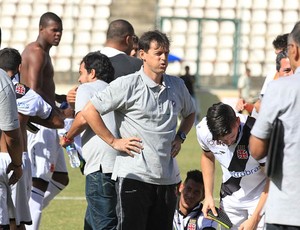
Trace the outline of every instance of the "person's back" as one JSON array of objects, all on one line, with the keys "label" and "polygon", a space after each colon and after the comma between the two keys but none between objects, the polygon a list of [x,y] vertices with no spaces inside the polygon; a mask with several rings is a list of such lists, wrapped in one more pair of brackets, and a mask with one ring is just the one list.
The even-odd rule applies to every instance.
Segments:
[{"label": "person's back", "polygon": [[118,19],[111,22],[107,31],[106,43],[104,48],[99,51],[109,57],[112,64],[115,70],[115,78],[139,71],[142,65],[142,60],[138,58],[130,56],[130,53],[133,47],[133,39],[135,38],[134,29],[132,25],[127,21],[122,19]]},{"label": "person's back", "polygon": [[[300,155],[295,153],[299,152],[300,144],[299,140],[300,138],[300,130],[297,125],[300,120],[300,103],[294,103],[300,99],[300,69],[298,68],[295,73],[296,74],[286,78],[281,78],[276,81],[272,81],[269,85],[264,95],[257,120],[257,124],[253,127],[252,134],[262,139],[269,138],[265,135],[269,133],[276,117],[283,122],[284,142],[282,175],[282,178],[276,177],[271,179],[269,194],[266,206],[266,222],[268,223],[297,226],[300,226],[300,212],[294,212],[290,214],[291,210],[297,210],[300,204],[298,197],[300,190],[298,175],[300,160]],[[251,145],[251,153],[253,148]]]},{"label": "person's back", "polygon": [[142,64],[142,62],[140,59],[130,56],[126,54],[117,54],[116,56],[110,57],[110,60],[115,70],[115,78],[122,76],[129,75],[127,74],[133,73],[139,70]]}]

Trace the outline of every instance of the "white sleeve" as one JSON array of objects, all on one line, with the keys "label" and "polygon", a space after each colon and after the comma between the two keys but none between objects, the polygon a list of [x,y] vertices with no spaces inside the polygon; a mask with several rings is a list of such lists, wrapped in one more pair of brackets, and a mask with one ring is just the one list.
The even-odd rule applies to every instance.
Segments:
[{"label": "white sleeve", "polygon": [[17,102],[18,112],[25,115],[30,116],[37,116],[41,118],[42,119],[46,119],[50,116],[52,109],[52,107],[45,101],[44,101],[42,97],[33,90],[29,88],[29,91],[20,98],[17,99]]},{"label": "white sleeve", "polygon": [[[206,117],[204,117],[200,123],[196,126],[196,129],[197,139],[200,146],[204,151],[209,152],[210,150],[208,146],[206,145],[208,138],[208,136],[211,136],[211,134],[207,126],[206,121]],[[211,137],[210,139],[212,139]]]}]

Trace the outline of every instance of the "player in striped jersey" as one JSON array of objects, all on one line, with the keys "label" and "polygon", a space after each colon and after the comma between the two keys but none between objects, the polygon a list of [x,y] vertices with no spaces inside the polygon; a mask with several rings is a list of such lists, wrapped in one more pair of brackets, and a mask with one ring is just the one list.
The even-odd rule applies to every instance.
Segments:
[{"label": "player in striped jersey", "polygon": [[226,213],[233,224],[233,229],[242,229],[246,226],[256,227],[261,230],[264,226],[264,218],[260,218],[263,214],[263,208],[266,197],[265,191],[266,183],[266,176],[263,170],[265,159],[263,159],[259,162],[254,159],[250,154],[248,148],[250,131],[255,121],[255,118],[240,114],[236,114],[230,106],[222,103],[218,103],[211,106],[208,110],[207,115],[197,126],[197,135],[198,141],[203,151],[201,162],[205,188],[205,200],[203,210],[205,218],[209,209],[214,210],[215,204],[213,196],[213,192],[215,165],[215,159],[219,162],[221,166],[223,174],[220,197],[221,196],[220,206]]}]

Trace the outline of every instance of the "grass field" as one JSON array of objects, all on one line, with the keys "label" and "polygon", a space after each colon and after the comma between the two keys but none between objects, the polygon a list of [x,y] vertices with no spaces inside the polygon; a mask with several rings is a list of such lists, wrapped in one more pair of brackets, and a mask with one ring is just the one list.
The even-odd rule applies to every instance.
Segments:
[{"label": "grass field", "polygon": [[[70,183],[64,191],[55,199],[49,205],[43,212],[42,220],[40,230],[79,230],[83,229],[83,222],[86,208],[85,193],[84,191],[85,187],[85,177],[81,174],[79,169],[74,169],[69,167],[68,159],[66,158],[69,171]],[[195,128],[193,128],[188,135],[180,153],[177,157],[178,162],[181,172],[182,179],[185,179],[186,172],[192,169],[200,169],[200,163],[201,151],[196,138]],[[201,105],[201,110],[205,114],[208,107],[212,103],[219,101],[218,97],[214,95],[208,95],[206,91],[203,94],[199,93],[199,101]],[[219,164],[217,170],[215,187],[215,198],[218,199],[219,195],[219,188],[221,181],[221,174]]]}]

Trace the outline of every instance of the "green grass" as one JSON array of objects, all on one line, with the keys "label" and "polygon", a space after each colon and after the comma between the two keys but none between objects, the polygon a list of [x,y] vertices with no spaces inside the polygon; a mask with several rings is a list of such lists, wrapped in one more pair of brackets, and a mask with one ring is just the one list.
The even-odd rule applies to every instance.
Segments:
[{"label": "green grass", "polygon": [[[83,229],[83,224],[86,206],[86,201],[78,198],[85,197],[85,177],[81,174],[79,169],[70,168],[68,159],[66,157],[69,172],[70,182],[68,186],[59,194],[58,199],[54,199],[50,204],[43,212],[40,230],[50,230],[54,229],[59,230],[79,230]],[[180,154],[177,157],[182,179],[184,180],[187,171],[194,169],[201,169],[200,164],[201,150],[197,141],[195,128],[194,126],[188,135],[186,140],[182,147]],[[213,103],[219,101],[218,97],[207,92],[199,92],[199,101],[201,106],[202,116],[206,113],[207,108]],[[217,169],[214,195],[217,200],[219,197],[219,189],[221,181],[221,173],[219,165],[217,163]],[[64,198],[70,198],[68,199],[62,199]]]}]

